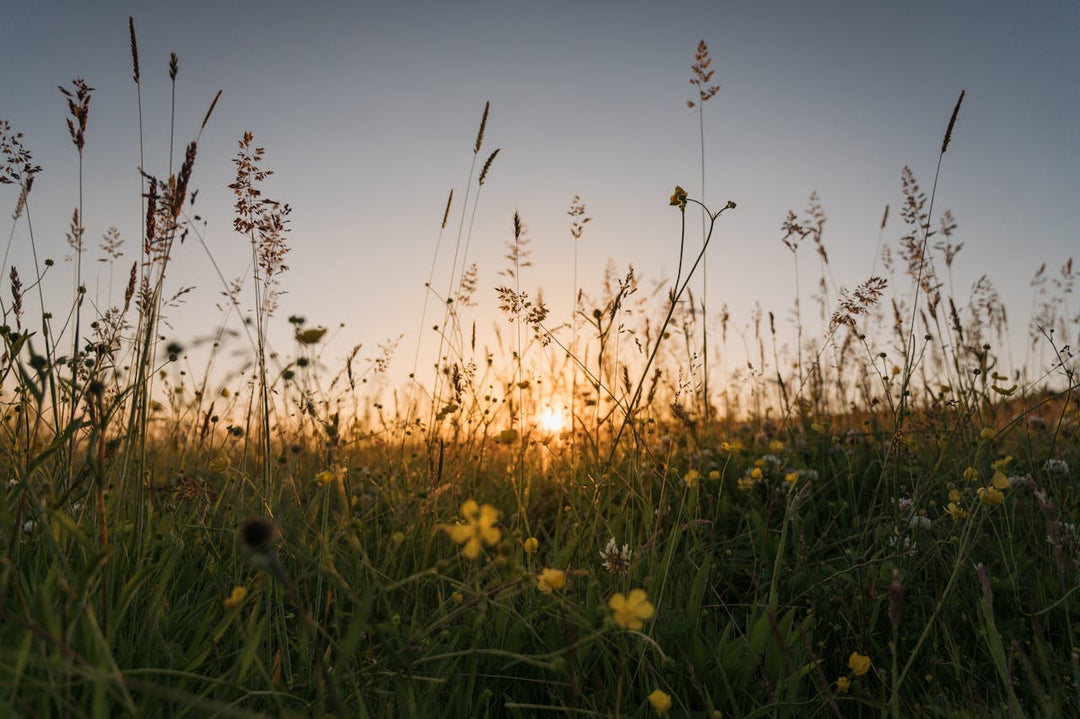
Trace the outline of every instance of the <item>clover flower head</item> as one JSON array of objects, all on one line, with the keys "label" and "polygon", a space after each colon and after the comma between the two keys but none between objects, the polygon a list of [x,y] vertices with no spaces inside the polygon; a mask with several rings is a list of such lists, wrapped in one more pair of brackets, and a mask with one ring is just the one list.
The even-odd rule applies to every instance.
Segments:
[{"label": "clover flower head", "polygon": [[599,552],[602,564],[606,570],[614,574],[624,574],[628,572],[631,564],[633,553],[627,544],[622,544],[621,547],[616,544],[616,540],[612,537],[608,541],[604,549]]}]

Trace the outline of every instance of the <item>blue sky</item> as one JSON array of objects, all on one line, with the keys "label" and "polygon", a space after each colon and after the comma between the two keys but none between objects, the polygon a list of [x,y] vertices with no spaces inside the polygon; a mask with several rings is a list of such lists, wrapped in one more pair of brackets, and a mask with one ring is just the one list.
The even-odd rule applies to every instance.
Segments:
[{"label": "blue sky", "polygon": [[[592,218],[578,247],[580,285],[595,295],[609,261],[621,272],[630,263],[648,285],[673,275],[677,263],[679,215],[667,202],[675,183],[700,196],[698,118],[686,105],[694,47],[705,39],[721,91],[705,106],[707,205],[739,204],[720,220],[708,267],[710,311],[729,305],[735,330],[747,326],[755,301],[786,329],[794,297],[793,268],[779,228],[788,209],[801,210],[816,190],[828,216],[824,238],[837,284],[853,288],[873,270],[883,205],[894,207],[885,242],[899,238],[900,170],[906,164],[929,191],[944,129],[961,88],[967,93],[942,170],[936,208],[952,210],[964,248],[953,274],[959,296],[983,273],[991,277],[1009,309],[1016,360],[1022,359],[1033,273],[1045,260],[1054,271],[1078,248],[1073,208],[1080,185],[1080,5],[1060,0],[1033,3],[979,2],[579,2],[377,3],[20,3],[6,10],[0,57],[0,115],[16,128],[43,169],[30,200],[38,252],[58,259],[45,287],[60,309],[72,285],[64,234],[76,197],[76,164],[58,86],[81,74],[95,88],[87,133],[85,198],[87,237],[91,247],[110,225],[117,225],[129,248],[113,282],[117,297],[139,237],[138,124],[128,45],[127,16],[134,15],[140,45],[147,171],[165,176],[168,164],[171,50],[179,54],[175,153],[182,154],[219,87],[223,97],[201,139],[194,180],[209,251],[228,279],[245,273],[250,249],[231,227],[231,161],[240,135],[251,129],[275,172],[265,191],[294,207],[288,271],[276,325],[279,349],[289,350],[287,315],[299,314],[338,333],[322,357],[332,367],[358,342],[374,357],[376,343],[405,334],[393,367],[399,377],[411,369],[427,279],[448,191],[462,199],[481,111],[492,102],[483,155],[501,147],[476,212],[469,257],[479,265],[480,306],[474,311],[482,332],[497,320],[493,291],[516,210],[528,226],[534,265],[522,275],[523,289],[542,287],[554,317],[568,318],[573,252],[565,211],[579,194]],[[210,332],[220,321],[221,286],[204,249],[189,241],[174,256],[172,287],[195,287],[169,315],[171,334],[185,341]],[[12,242],[8,263],[30,275],[27,227],[7,222]],[[444,287],[454,233],[446,233],[437,263],[436,287]],[[809,250],[803,252],[804,309],[818,270]],[[107,302],[108,276],[103,263],[89,293]],[[0,186],[0,211],[9,219],[18,192]]]}]

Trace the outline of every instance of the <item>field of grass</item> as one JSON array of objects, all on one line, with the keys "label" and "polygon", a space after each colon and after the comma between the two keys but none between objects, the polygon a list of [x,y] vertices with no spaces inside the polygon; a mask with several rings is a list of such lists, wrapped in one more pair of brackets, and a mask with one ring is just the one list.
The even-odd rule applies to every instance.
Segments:
[{"label": "field of grass", "polygon": [[[678,273],[649,297],[633,274],[611,277],[594,296],[578,290],[575,317],[557,320],[519,284],[529,247],[517,217],[498,294],[508,322],[496,356],[478,350],[468,299],[478,289],[464,259],[446,298],[430,286],[423,326],[436,325],[437,367],[417,368],[391,404],[365,394],[364,377],[384,371],[389,357],[332,372],[319,359],[325,332],[291,316],[295,347],[274,353],[266,346],[288,245],[288,206],[263,197],[264,152],[245,134],[236,154],[235,229],[250,241],[252,275],[228,297],[252,314],[250,383],[174,371],[181,348],[163,344],[158,329],[173,286],[169,263],[174,241],[199,229],[186,210],[197,156],[197,137],[170,178],[144,178],[145,232],[121,307],[91,311],[80,290],[69,307],[49,307],[39,288],[47,265],[4,269],[0,412],[0,715],[7,717],[601,716],[782,717],[835,716],[1080,716],[1080,397],[1070,344],[1078,329],[1066,302],[1076,275],[1069,263],[1052,282],[1040,271],[1030,333],[1052,360],[1027,372],[998,373],[1006,316],[989,282],[960,298],[943,279],[959,251],[953,223],[906,168],[902,176],[904,237],[884,254],[886,272],[833,299],[828,334],[778,340],[772,315],[757,318],[750,371],[706,364],[705,308],[690,297],[715,226],[736,206],[708,207],[679,187],[668,200],[683,222]],[[0,121],[0,190],[21,193],[10,234],[35,243],[27,212],[33,207],[35,164],[16,129]],[[810,245],[828,274],[821,205],[813,195],[808,209],[784,219],[782,240],[793,254]],[[68,88],[71,140],[81,159],[92,90],[79,79]],[[81,207],[70,230],[75,288],[84,287]],[[496,154],[483,150],[485,110],[474,148],[475,181],[482,185]],[[710,98],[707,48],[701,45],[694,66],[702,105]],[[568,213],[573,237],[586,232],[586,208],[577,198]],[[946,153],[962,95],[943,133]],[[135,83],[140,83],[136,35],[131,28]],[[712,340],[726,351],[726,318]]]}]

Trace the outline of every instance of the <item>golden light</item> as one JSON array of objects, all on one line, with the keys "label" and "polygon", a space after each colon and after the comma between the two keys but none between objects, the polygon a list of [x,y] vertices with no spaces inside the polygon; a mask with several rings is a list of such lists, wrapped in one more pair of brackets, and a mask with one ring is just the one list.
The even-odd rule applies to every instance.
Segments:
[{"label": "golden light", "polygon": [[543,432],[553,434],[558,434],[562,432],[565,426],[565,420],[562,408],[548,405],[541,414],[537,422],[538,426]]}]

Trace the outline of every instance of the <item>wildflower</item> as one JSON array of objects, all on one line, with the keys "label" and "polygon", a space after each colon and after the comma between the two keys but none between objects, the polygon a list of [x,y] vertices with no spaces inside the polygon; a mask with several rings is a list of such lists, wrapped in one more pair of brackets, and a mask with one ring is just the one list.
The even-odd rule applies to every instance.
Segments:
[{"label": "wildflower", "polygon": [[961,495],[959,491],[954,488],[949,491],[948,497],[951,503],[955,503],[961,501]]},{"label": "wildflower", "polygon": [[684,189],[677,185],[674,190],[669,202],[669,205],[678,207],[682,210],[684,210],[687,202],[687,193]]},{"label": "wildflower", "polygon": [[785,445],[782,441],[775,439],[770,441],[768,447],[771,452],[779,452],[783,450]]},{"label": "wildflower", "polygon": [[624,574],[628,572],[632,557],[632,552],[625,542],[621,547],[617,547],[616,542],[614,538],[609,538],[605,548],[599,552],[602,563],[605,569],[614,574]]},{"label": "wildflower", "polygon": [[967,480],[971,482],[976,482],[979,478],[979,472],[974,466],[968,466],[963,472],[962,476]]},{"label": "wildflower", "polygon": [[655,710],[658,715],[664,715],[669,711],[672,705],[672,699],[668,694],[659,689],[656,689],[648,695],[648,700]]},{"label": "wildflower", "polygon": [[909,526],[913,528],[929,529],[931,526],[931,520],[926,515],[925,510],[920,510],[909,518]]},{"label": "wildflower", "polygon": [[748,477],[741,477],[737,479],[737,488],[742,491],[748,491],[752,489],[756,481]]},{"label": "wildflower", "polygon": [[795,484],[799,478],[799,472],[790,472],[785,475],[784,480],[790,487],[795,485]]},{"label": "wildflower", "polygon": [[1069,472],[1069,466],[1065,460],[1048,459],[1044,465],[1044,470],[1049,474],[1067,475]]},{"label": "wildflower", "polygon": [[242,586],[236,586],[231,591],[230,595],[222,601],[225,610],[232,610],[237,608],[244,600],[248,593],[247,589]]},{"label": "wildflower", "polygon": [[871,661],[868,655],[862,655],[857,652],[853,652],[849,657],[848,666],[856,676],[860,676],[866,674],[869,670],[871,666]]},{"label": "wildflower", "polygon": [[850,688],[850,680],[846,676],[842,676],[837,679],[836,684],[838,691],[844,693],[848,692]]},{"label": "wildflower", "polygon": [[320,472],[316,475],[315,480],[320,487],[325,487],[331,483],[336,476],[332,470],[327,469]]},{"label": "wildflower", "polygon": [[967,517],[968,515],[967,511],[962,508],[957,502],[951,501],[947,504],[946,510],[951,517],[955,520],[959,520]]},{"label": "wildflower", "polygon": [[404,542],[405,538],[405,534],[400,531],[396,531],[390,536],[391,541],[395,546],[399,546]]},{"label": "wildflower", "polygon": [[523,541],[523,547],[526,554],[532,555],[536,553],[539,545],[537,537],[529,537]]},{"label": "wildflower", "polygon": [[695,469],[690,469],[683,478],[684,483],[687,488],[694,488],[697,484],[701,477],[701,474]]},{"label": "wildflower", "polygon": [[566,576],[565,571],[556,569],[544,568],[540,573],[537,585],[538,590],[544,593],[549,594],[556,590],[565,588]]},{"label": "wildflower", "polygon": [[980,432],[980,438],[984,440],[989,440],[994,438],[995,434],[993,429],[989,428],[983,428]]},{"label": "wildflower", "polygon": [[451,600],[456,604],[461,604],[464,600],[464,595],[460,592],[456,591],[451,594]]},{"label": "wildflower", "polygon": [[1012,460],[1012,456],[1008,455],[1003,458],[995,461],[991,464],[991,468],[996,471],[1002,471],[1006,469],[1009,464]]},{"label": "wildflower", "polygon": [[1001,470],[997,470],[994,474],[991,481],[994,488],[1000,490],[1004,490],[1010,487],[1010,479]]},{"label": "wildflower", "polygon": [[479,557],[484,543],[490,546],[497,543],[501,537],[501,531],[493,526],[498,520],[498,511],[490,504],[479,505],[475,500],[471,499],[462,504],[461,514],[465,521],[454,525],[439,525],[439,528],[447,532],[455,543],[462,545],[462,556],[473,561]]},{"label": "wildflower", "polygon": [[995,506],[1001,504],[1004,500],[1004,494],[993,486],[978,488],[977,495],[981,502],[988,506]]},{"label": "wildflower", "polygon": [[224,450],[219,448],[215,453],[214,457],[208,462],[208,468],[213,472],[218,473],[226,471],[230,466],[230,459],[228,455]]},{"label": "wildflower", "polygon": [[710,480],[715,480],[717,481],[721,479],[721,473],[717,470],[711,470],[708,475]]},{"label": "wildflower", "polygon": [[750,473],[751,479],[760,481],[763,477],[763,473],[761,467],[755,467]]},{"label": "wildflower", "polygon": [[616,624],[623,629],[638,631],[642,629],[645,621],[653,617],[655,613],[655,606],[648,600],[647,593],[642,589],[637,588],[631,590],[627,597],[618,592],[609,599],[608,605],[613,611],[613,617]]}]

